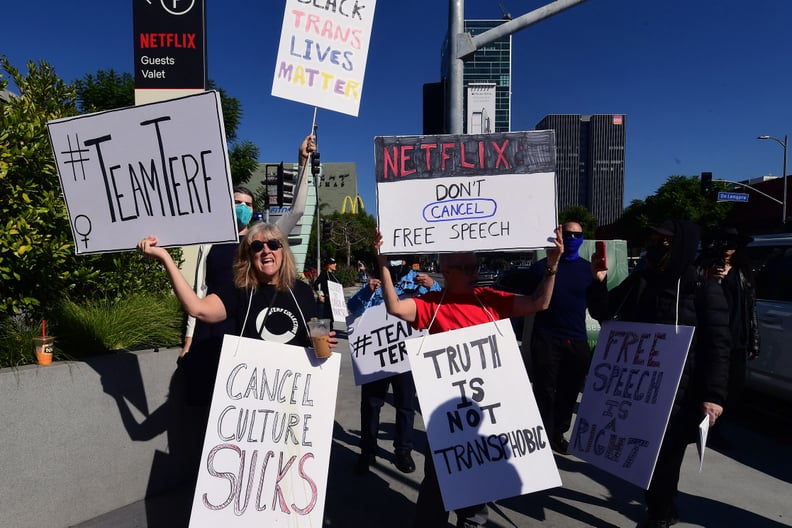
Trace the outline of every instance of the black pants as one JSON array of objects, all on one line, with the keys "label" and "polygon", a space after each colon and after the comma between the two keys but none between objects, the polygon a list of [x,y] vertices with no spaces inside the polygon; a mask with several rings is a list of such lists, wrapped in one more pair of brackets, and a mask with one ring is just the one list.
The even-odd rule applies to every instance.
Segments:
[{"label": "black pants", "polygon": [[[416,517],[413,528],[443,528],[447,526],[449,513],[445,509],[437,476],[431,453],[431,448],[427,447],[425,455],[424,478],[420,486],[416,507]],[[488,518],[488,508],[486,504],[480,504],[454,510],[457,517],[457,528],[468,528],[484,526]]]},{"label": "black pants", "polygon": [[695,442],[698,434],[698,424],[704,416],[696,404],[687,404],[682,410],[670,419],[661,447],[650,484],[645,496],[649,520],[668,520],[675,515],[676,509],[675,503],[678,489],[681,467],[688,444]]},{"label": "black pants", "polygon": [[410,451],[413,447],[413,438],[416,401],[416,391],[411,371],[361,385],[361,402],[360,406],[361,420],[361,439],[360,443],[361,453],[365,455],[375,455],[377,451],[377,439],[380,420],[380,412],[384,404],[389,385],[393,387],[394,405],[396,411],[394,447],[396,451],[403,450]]},{"label": "black pants", "polygon": [[573,340],[555,337],[534,330],[531,345],[533,390],[545,428],[550,439],[556,440],[569,430],[578,395],[581,390],[591,362],[591,350],[586,340]]}]

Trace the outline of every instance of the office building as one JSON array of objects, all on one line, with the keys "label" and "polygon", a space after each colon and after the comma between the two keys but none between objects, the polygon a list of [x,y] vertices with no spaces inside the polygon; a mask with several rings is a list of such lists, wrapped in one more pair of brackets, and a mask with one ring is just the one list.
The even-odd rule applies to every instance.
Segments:
[{"label": "office building", "polygon": [[[463,80],[463,96],[465,100],[463,107],[463,130],[467,133],[488,133],[507,132],[511,130],[511,35],[507,35],[478,50],[464,63]],[[447,37],[441,55],[441,82],[424,85],[424,134],[447,133],[447,123],[445,114],[448,71],[448,42]],[[506,20],[465,20],[464,25],[465,31],[474,36],[504,23]],[[490,97],[489,90],[494,90],[494,105],[487,104],[468,109],[468,99],[483,96]],[[468,116],[474,116],[472,121]]]},{"label": "office building", "polygon": [[600,114],[590,115],[568,114],[552,114],[544,117],[535,127],[539,130],[554,130],[556,134],[556,168],[557,196],[559,211],[577,205],[586,207],[598,221],[599,225],[610,225],[622,216],[624,196],[625,141],[626,116],[618,114]]}]

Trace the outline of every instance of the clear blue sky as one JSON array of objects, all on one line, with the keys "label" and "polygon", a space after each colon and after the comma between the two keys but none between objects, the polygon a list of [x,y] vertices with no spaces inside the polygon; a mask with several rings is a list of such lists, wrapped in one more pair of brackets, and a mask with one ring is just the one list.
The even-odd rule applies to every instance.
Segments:
[{"label": "clear blue sky", "polygon": [[[792,131],[792,76],[789,29],[792,18],[792,2],[785,0],[590,0],[513,35],[512,130],[531,130],[546,113],[622,113],[627,116],[625,202],[650,195],[671,175],[697,175],[702,171],[712,171],[715,178],[738,180],[782,172],[783,150],[776,142],[755,140],[762,133],[781,138]],[[369,212],[375,213],[373,138],[378,135],[420,135],[422,126],[422,84],[439,80],[441,47],[447,28],[447,0],[378,0],[359,117],[355,118],[319,108],[317,120],[322,161],[356,161],[361,195]],[[252,141],[261,148],[261,161],[293,160],[299,140],[309,132],[314,108],[270,96],[285,0],[207,0],[208,76],[241,102],[244,114],[238,138]],[[104,68],[133,73],[132,2],[105,2],[42,0],[38,2],[6,2],[1,11],[0,51],[22,70],[27,60],[47,60],[67,82]],[[500,3],[516,17],[550,2],[546,0],[466,0],[465,18],[500,19]]]}]

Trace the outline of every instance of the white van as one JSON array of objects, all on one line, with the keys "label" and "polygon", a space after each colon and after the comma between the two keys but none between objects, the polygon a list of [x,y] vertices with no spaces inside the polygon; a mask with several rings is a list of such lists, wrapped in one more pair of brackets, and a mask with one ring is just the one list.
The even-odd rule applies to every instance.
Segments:
[{"label": "white van", "polygon": [[756,235],[747,246],[747,251],[753,262],[753,266],[756,276],[757,300],[760,340],[760,357],[748,363],[746,378],[747,387],[782,398],[792,402],[792,234],[776,234],[774,235]]}]

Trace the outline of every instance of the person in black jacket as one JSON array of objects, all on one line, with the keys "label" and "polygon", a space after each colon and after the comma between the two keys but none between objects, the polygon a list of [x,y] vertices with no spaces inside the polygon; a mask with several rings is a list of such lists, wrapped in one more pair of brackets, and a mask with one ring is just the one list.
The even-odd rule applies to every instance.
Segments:
[{"label": "person in black jacket", "polygon": [[626,321],[695,326],[694,338],[689,351],[649,488],[646,492],[647,519],[639,524],[639,528],[665,528],[679,521],[675,501],[681,466],[687,445],[696,440],[699,424],[706,414],[712,426],[722,413],[727,394],[731,341],[728,304],[722,288],[715,280],[700,280],[694,262],[700,236],[699,226],[685,220],[669,220],[654,229],[646,249],[646,265],[629,276],[609,293],[605,284],[606,270],[599,255],[592,257],[592,268],[596,279],[586,293],[591,316],[601,321],[617,318]]},{"label": "person in black jacket", "polygon": [[[732,227],[722,227],[702,240],[702,256],[700,264],[700,273],[719,281],[723,288],[729,303],[732,338],[727,405],[731,412],[737,407],[744,388],[747,360],[752,360],[759,356],[759,338],[755,283],[752,265],[750,259],[745,253],[738,231]],[[727,450],[732,448],[733,444],[723,432],[723,422],[709,434],[708,445]]]}]

